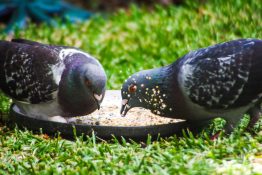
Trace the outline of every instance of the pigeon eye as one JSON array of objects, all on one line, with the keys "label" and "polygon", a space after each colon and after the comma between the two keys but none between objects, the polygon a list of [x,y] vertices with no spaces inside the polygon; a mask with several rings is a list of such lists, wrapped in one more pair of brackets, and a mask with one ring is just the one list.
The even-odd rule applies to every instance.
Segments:
[{"label": "pigeon eye", "polygon": [[129,86],[128,89],[129,92],[132,93],[136,92],[137,88],[137,86],[133,84]]},{"label": "pigeon eye", "polygon": [[86,86],[91,86],[91,81],[87,79],[85,81]]}]

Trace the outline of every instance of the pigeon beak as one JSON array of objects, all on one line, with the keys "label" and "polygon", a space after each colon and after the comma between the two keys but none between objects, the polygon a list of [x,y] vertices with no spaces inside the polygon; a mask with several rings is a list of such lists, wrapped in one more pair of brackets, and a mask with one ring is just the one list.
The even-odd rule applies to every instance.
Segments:
[{"label": "pigeon beak", "polygon": [[101,94],[99,95],[94,93],[93,95],[97,104],[97,108],[99,111],[100,107],[100,104],[103,97],[103,94]]},{"label": "pigeon beak", "polygon": [[127,113],[130,108],[130,106],[128,104],[128,100],[127,99],[123,99],[122,101],[122,105],[120,113],[122,117],[125,117]]}]

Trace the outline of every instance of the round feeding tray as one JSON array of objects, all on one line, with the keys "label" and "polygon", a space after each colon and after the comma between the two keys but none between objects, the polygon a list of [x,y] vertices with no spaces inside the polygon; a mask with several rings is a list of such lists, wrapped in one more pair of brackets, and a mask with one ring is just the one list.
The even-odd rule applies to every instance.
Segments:
[{"label": "round feeding tray", "polygon": [[120,117],[120,108],[121,98],[120,91],[111,90],[107,91],[100,110],[96,111],[90,115],[86,116],[76,117],[73,123],[64,123],[42,120],[26,116],[25,114],[21,113],[16,105],[12,105],[10,111],[10,115],[13,122],[16,123],[19,128],[26,128],[30,130],[38,132],[41,128],[43,133],[50,134],[52,135],[58,132],[65,138],[74,138],[74,131],[73,127],[75,127],[76,135],[82,135],[80,134],[91,135],[93,131],[97,137],[104,139],[111,139],[113,135],[117,138],[123,137],[127,139],[140,140],[146,139],[148,135],[151,135],[153,139],[159,136],[163,137],[167,137],[176,134],[181,134],[182,130],[189,127],[190,128],[188,123],[184,121],[160,117],[152,114],[148,111],[141,108],[137,108],[131,109],[128,113],[126,117]]}]

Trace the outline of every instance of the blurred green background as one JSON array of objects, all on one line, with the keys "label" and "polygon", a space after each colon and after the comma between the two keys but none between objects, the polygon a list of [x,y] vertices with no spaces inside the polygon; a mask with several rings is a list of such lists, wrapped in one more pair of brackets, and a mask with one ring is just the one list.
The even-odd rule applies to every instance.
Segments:
[{"label": "blurred green background", "polygon": [[[262,0],[256,0],[249,1],[243,0],[228,0],[196,1],[192,0],[176,1],[140,1],[136,4],[131,1],[127,4],[124,0],[100,1],[72,1],[71,3],[82,7],[93,13],[91,18],[83,22],[65,22],[57,18],[57,26],[51,26],[45,23],[36,24],[29,21],[27,27],[23,29],[15,29],[13,34],[0,33],[0,39],[23,38],[45,43],[78,47],[96,57],[101,62],[105,69],[108,77],[107,89],[120,89],[123,81],[130,75],[140,70],[154,68],[169,64],[190,51],[229,40],[241,38],[262,38]],[[148,140],[146,149],[135,143],[119,143],[115,140],[111,143],[104,142],[96,143],[97,138],[93,137],[86,141],[79,139],[75,142],[66,141],[60,138],[49,139],[42,135],[35,135],[28,131],[24,132],[20,130],[11,130],[2,125],[0,129],[0,174],[29,174],[76,174],[80,172],[92,174],[261,174],[261,169],[256,169],[255,163],[261,161],[262,149],[262,136],[261,132],[253,136],[238,129],[231,137],[220,138],[212,143],[205,134],[197,138],[192,136],[179,139],[174,136],[168,139],[155,142]],[[7,97],[0,95],[0,115],[7,116],[10,102]],[[221,123],[217,123],[214,128],[220,127]],[[1,24],[0,28],[4,30],[5,24]]]}]

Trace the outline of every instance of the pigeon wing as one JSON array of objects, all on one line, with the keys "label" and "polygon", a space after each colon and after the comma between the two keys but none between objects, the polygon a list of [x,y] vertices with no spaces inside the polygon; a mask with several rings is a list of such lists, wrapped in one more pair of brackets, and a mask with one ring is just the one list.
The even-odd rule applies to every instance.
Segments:
[{"label": "pigeon wing", "polygon": [[35,44],[35,42],[30,42],[30,44],[24,42],[14,42],[0,41],[0,48],[1,56],[0,61],[1,65],[0,76],[0,87],[2,91],[12,98],[20,102],[36,104],[53,100],[56,96],[58,85],[54,78],[54,69],[57,65],[61,65],[61,61],[56,50],[52,49],[48,46],[44,47],[40,44]]},{"label": "pigeon wing", "polygon": [[206,48],[191,52],[183,57],[180,75],[182,89],[193,102],[201,106],[211,109],[223,109],[242,106],[249,104],[249,103],[258,99],[262,92],[262,57],[257,54],[258,50],[262,48],[261,41],[249,39],[247,40],[242,39],[215,45],[207,48]]}]

